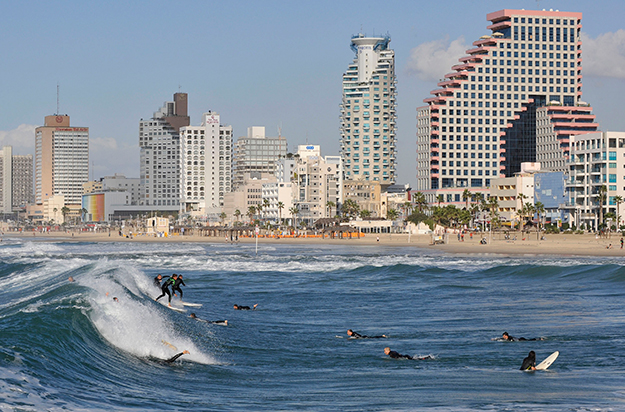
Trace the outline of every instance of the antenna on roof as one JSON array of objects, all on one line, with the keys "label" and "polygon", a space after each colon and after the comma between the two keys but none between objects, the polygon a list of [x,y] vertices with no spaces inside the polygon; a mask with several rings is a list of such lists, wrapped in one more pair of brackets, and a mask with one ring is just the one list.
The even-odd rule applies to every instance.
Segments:
[{"label": "antenna on roof", "polygon": [[278,137],[281,137],[281,127],[282,129],[281,122],[279,126],[278,124]]},{"label": "antenna on roof", "polygon": [[60,91],[60,86],[58,82],[57,83],[57,100],[56,115],[59,115],[60,111],[59,107],[60,105],[60,97],[59,99]]}]

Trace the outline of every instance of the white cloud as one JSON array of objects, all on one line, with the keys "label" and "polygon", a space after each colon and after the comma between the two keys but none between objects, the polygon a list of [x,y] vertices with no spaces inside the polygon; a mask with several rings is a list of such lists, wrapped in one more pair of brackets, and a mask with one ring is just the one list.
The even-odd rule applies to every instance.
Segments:
[{"label": "white cloud", "polygon": [[117,173],[123,174],[127,177],[138,177],[139,149],[138,145],[130,145],[123,142],[118,143],[115,138],[107,137],[100,137],[96,138],[90,138],[90,167],[92,179],[98,179],[104,176],[111,176]]},{"label": "white cloud", "polygon": [[108,138],[90,138],[90,150],[96,151],[105,150],[117,150],[118,148],[117,141],[113,138]]},{"label": "white cloud", "polygon": [[619,29],[618,31],[605,33],[600,35],[596,38],[592,38],[583,32],[581,33],[582,41],[582,54],[583,60],[582,62],[583,74],[589,76],[616,78],[625,79],[625,30]]},{"label": "white cloud", "polygon": [[22,124],[15,129],[8,131],[0,131],[0,146],[13,146],[13,154],[34,154],[35,138],[35,129],[39,126],[33,125]]},{"label": "white cloud", "polygon": [[450,43],[448,38],[433,41],[421,44],[410,51],[410,58],[407,67],[408,73],[416,76],[425,81],[437,81],[443,78],[444,75],[451,72],[451,66],[459,63],[459,59],[467,55],[465,52],[472,47],[466,44],[463,35]]}]

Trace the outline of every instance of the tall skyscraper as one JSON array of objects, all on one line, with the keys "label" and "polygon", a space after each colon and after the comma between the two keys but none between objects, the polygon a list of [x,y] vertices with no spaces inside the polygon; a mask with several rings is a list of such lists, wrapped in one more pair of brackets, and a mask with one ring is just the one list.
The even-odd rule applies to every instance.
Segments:
[{"label": "tall skyscraper", "polygon": [[82,199],[83,184],[87,182],[89,177],[89,127],[71,127],[69,115],[53,115],[45,117],[44,126],[36,128],[35,167],[35,203],[41,204],[50,197],[63,194],[66,205],[73,205],[80,207]]},{"label": "tall skyscraper", "polygon": [[343,75],[343,95],[340,112],[341,156],[343,160],[345,179],[378,181],[384,187],[394,184],[396,180],[396,87],[394,51],[389,49],[390,37],[369,37],[359,34],[351,39],[351,48],[356,53],[356,57]]},{"label": "tall skyscraper", "polygon": [[26,209],[26,205],[33,203],[34,199],[33,192],[33,157],[30,153],[29,155],[12,155],[12,197],[13,211],[22,210]]},{"label": "tall skyscraper", "polygon": [[173,101],[165,103],[161,109],[153,114],[152,118],[148,120],[141,119],[139,126],[140,170],[141,187],[140,194],[140,205],[153,206],[155,210],[178,211],[180,202],[180,128],[190,124],[190,119],[187,113],[187,93],[175,93]]},{"label": "tall skyscraper", "polygon": [[267,174],[274,174],[277,160],[286,156],[287,152],[287,142],[285,136],[271,137],[266,137],[265,132],[265,127],[260,126],[248,127],[247,135],[238,138],[234,147],[233,160],[233,189],[235,190],[244,183],[246,174],[252,173]]},{"label": "tall skyscraper", "polygon": [[512,176],[520,171],[521,163],[549,160],[553,170],[560,170],[568,157],[570,136],[596,130],[597,126],[587,104],[582,101],[581,13],[552,11],[505,10],[488,14],[490,35],[482,36],[452,70],[424,102],[428,105],[417,109],[417,190],[424,192],[431,203],[442,193],[446,202],[462,202],[461,193],[466,189],[487,190],[492,178]]},{"label": "tall skyscraper", "polygon": [[180,213],[196,213],[207,216],[220,214],[224,203],[224,195],[231,191],[232,175],[232,127],[220,125],[220,114],[212,112],[203,114],[201,126],[188,126],[180,128],[181,144],[181,177],[182,181],[180,197],[181,201]]}]

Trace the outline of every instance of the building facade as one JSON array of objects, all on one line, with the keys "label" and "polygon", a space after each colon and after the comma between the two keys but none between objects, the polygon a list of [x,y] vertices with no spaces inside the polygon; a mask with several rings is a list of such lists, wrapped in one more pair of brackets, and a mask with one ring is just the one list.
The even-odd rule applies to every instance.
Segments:
[{"label": "building facade", "polygon": [[24,211],[27,205],[34,202],[33,187],[33,156],[29,154],[30,155],[12,155],[12,195],[13,211]]},{"label": "building facade", "polygon": [[351,39],[351,48],[357,55],[343,76],[343,95],[340,107],[340,149],[344,167],[346,180],[368,180],[380,182],[382,186],[393,185],[396,180],[396,87],[394,51],[389,48],[390,37],[369,37],[359,34]]},{"label": "building facade", "polygon": [[275,165],[278,160],[287,156],[287,143],[286,138],[282,136],[274,137],[265,137],[265,127],[255,126],[248,128],[247,135],[238,138],[234,147],[233,160],[233,188],[236,189],[243,184],[246,174],[253,173],[271,174],[275,173]]},{"label": "building facade", "polygon": [[45,117],[44,125],[35,129],[35,203],[41,204],[50,197],[58,195],[63,196],[67,205],[81,205],[83,186],[89,179],[89,127],[70,127],[70,117],[66,115],[52,115]]},{"label": "building facade", "polygon": [[114,176],[106,176],[100,179],[100,191],[111,191],[128,192],[128,205],[138,205],[139,201],[141,182],[141,178],[127,178],[125,175],[116,173]]},{"label": "building facade", "polygon": [[166,102],[160,110],[154,113],[152,118],[148,120],[141,119],[139,123],[140,173],[141,185],[139,201],[141,205],[152,206],[152,210],[178,211],[180,206],[180,128],[190,124],[190,119],[187,114],[188,108],[188,97],[186,93],[175,93],[172,101]]},{"label": "building facade", "polygon": [[432,203],[441,189],[461,192],[466,188],[488,188],[494,178],[513,176],[520,171],[521,163],[537,161],[537,113],[544,107],[550,106],[540,118],[554,123],[555,131],[551,147],[544,147],[545,154],[552,157],[557,154],[559,165],[554,164],[555,171],[568,156],[568,138],[576,132],[558,134],[562,117],[556,116],[554,107],[563,107],[569,123],[581,122],[581,126],[567,124],[568,129],[587,132],[593,131],[586,104],[581,101],[582,92],[581,13],[552,11],[511,10],[507,9],[488,14],[490,35],[482,36],[467,53],[438,84],[439,88],[430,93],[434,96],[423,100],[428,105],[417,109],[417,189],[423,192]]},{"label": "building facade", "polygon": [[221,126],[219,113],[209,112],[203,114],[203,119],[200,127],[190,126],[181,128],[181,161],[180,166],[182,183],[180,195],[181,203],[180,212],[200,215],[216,215],[220,214],[224,205],[224,196],[232,190],[232,126]]}]

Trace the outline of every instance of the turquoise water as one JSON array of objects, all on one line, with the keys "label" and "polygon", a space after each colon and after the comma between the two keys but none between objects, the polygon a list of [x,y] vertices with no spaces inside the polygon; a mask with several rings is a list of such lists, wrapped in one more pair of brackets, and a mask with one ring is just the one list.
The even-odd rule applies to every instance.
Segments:
[{"label": "turquoise water", "polygon": [[[398,411],[421,410],[539,410],[550,411],[625,410],[624,299],[625,274],[623,258],[504,257],[492,256],[457,257],[417,248],[261,245],[256,257],[253,245],[221,245],[130,243],[42,243],[7,238],[0,246],[0,279],[3,289],[0,305],[0,411],[83,410],[189,410],[193,411],[290,410]],[[151,285],[154,275],[183,273],[185,299],[204,306],[192,309],[201,319],[228,319],[229,326],[209,325],[168,309],[151,299],[160,293]],[[530,349],[535,351],[539,362],[557,349],[561,355],[548,371],[529,373],[517,370]],[[393,360],[383,354],[385,345],[403,354],[434,356],[428,361]],[[537,342],[496,342],[504,330],[515,336],[546,338]],[[387,334],[389,339],[347,340],[347,328],[369,335]],[[159,361],[185,349],[191,352],[171,365]],[[234,303],[259,307],[254,311],[233,311]]]}]

